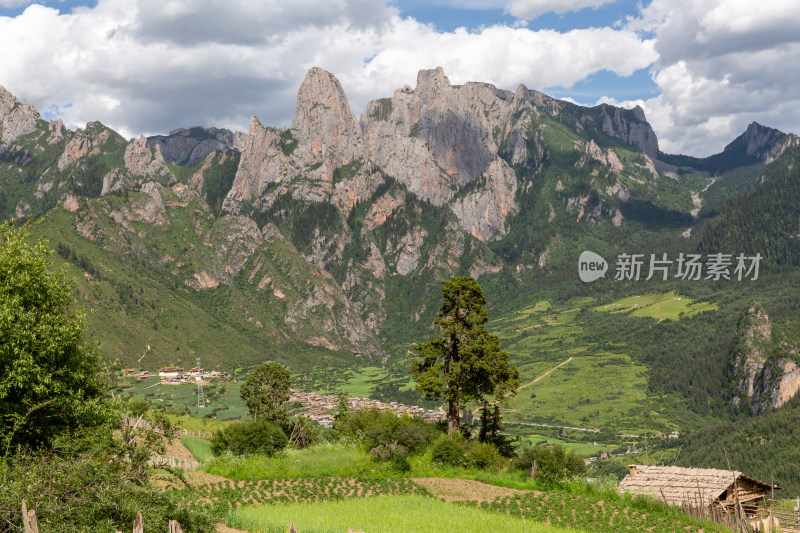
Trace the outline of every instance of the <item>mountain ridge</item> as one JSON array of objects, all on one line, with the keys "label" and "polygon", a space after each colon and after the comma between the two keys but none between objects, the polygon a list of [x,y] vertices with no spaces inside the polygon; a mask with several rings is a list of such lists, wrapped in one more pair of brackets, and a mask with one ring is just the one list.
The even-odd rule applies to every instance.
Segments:
[{"label": "mountain ridge", "polygon": [[[713,231],[719,212],[702,210],[710,202],[728,217],[740,216],[729,203],[794,161],[797,137],[754,125],[713,160],[663,155],[642,108],[581,107],[520,86],[513,92],[475,81],[454,87],[441,68],[420,71],[415,88],[401,87],[390,97],[371,101],[357,119],[336,76],[311,68],[300,88],[291,128],[269,128],[253,116],[247,132],[194,128],[173,130],[171,134],[127,141],[97,121],[73,132],[7,97],[0,119],[13,137],[0,154],[0,209],[5,217],[45,217],[40,234],[49,237],[78,277],[78,298],[101,311],[89,319],[107,355],[123,364],[171,364],[198,354],[211,366],[244,367],[269,357],[299,369],[376,365],[400,368],[412,342],[430,336],[441,279],[461,274],[480,278],[496,313],[508,316],[537,302],[575,298],[599,291],[593,298],[637,291],[637,286],[581,285],[573,270],[579,251],[591,249],[607,258],[628,251],[694,252],[703,243],[724,242]],[[660,365],[648,395],[673,386],[683,369],[670,367],[669,357],[641,350],[635,365]],[[702,416],[709,416],[699,387],[683,388]],[[730,337],[728,323],[718,319],[701,333]],[[733,373],[718,369],[713,386],[735,386]],[[741,295],[723,292],[729,315]],[[684,292],[710,298],[703,290],[681,285]],[[229,345],[209,336],[209,331],[222,331]],[[560,319],[521,328],[556,327]],[[595,346],[588,356],[614,358]],[[645,335],[655,335],[667,326],[654,326]],[[781,251],[786,234],[769,251]]]}]

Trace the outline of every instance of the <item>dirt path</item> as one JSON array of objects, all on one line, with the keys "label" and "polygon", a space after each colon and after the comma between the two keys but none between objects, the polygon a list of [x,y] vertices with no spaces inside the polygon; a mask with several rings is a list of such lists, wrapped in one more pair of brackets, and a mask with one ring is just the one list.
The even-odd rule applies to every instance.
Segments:
[{"label": "dirt path", "polygon": [[[524,389],[537,382],[550,374],[562,366],[572,361],[574,356],[570,356],[569,358],[531,381],[519,387],[517,391]],[[482,407],[477,407],[473,412],[473,417],[479,414]],[[506,397],[510,396],[512,393],[510,392],[506,394]]]},{"label": "dirt path", "polygon": [[557,365],[543,374],[539,376],[532,381],[521,386],[516,390],[521,390],[537,382],[547,376],[554,371],[573,360],[573,356],[570,356],[568,359]]},{"label": "dirt path", "polygon": [[174,458],[186,461],[195,461],[194,457],[191,453],[181,442],[179,438],[175,438],[166,445],[166,451],[163,455],[167,457],[174,457]]},{"label": "dirt path", "polygon": [[221,523],[217,524],[217,533],[248,533],[248,532],[241,530],[231,528]]},{"label": "dirt path", "polygon": [[530,492],[522,490],[496,486],[472,480],[462,479],[436,478],[411,478],[414,482],[427,489],[433,496],[444,499],[449,502],[458,501],[492,501],[499,497],[513,496]]}]

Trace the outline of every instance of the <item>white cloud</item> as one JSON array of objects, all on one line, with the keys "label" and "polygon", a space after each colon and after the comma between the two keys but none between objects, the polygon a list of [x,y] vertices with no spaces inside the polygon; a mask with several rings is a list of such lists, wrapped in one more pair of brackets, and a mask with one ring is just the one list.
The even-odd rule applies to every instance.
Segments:
[{"label": "white cloud", "polygon": [[[623,77],[648,66],[660,94],[640,102],[653,126],[664,151],[704,155],[717,152],[753,121],[797,133],[800,120],[800,70],[795,68],[800,52],[800,0],[775,0],[749,10],[750,3],[731,0],[654,0],[621,28],[589,28],[563,32],[497,25],[473,30],[439,31],[433,26],[400,16],[398,10],[382,0],[281,1],[222,0],[100,0],[95,8],[83,7],[61,15],[56,9],[32,5],[16,18],[0,17],[0,50],[14,50],[0,61],[0,84],[43,110],[61,111],[69,127],[82,127],[88,120],[99,120],[129,136],[167,132],[174,127],[200,125],[245,129],[254,113],[266,124],[279,126],[291,122],[297,89],[307,69],[317,65],[334,73],[341,81],[357,115],[371,99],[389,96],[402,85],[414,85],[418,69],[442,66],[452,82],[485,81],[513,91],[520,82],[531,88],[569,87],[604,69]],[[491,0],[474,0],[487,6]]]},{"label": "white cloud", "polygon": [[16,18],[0,18],[0,49],[13,50],[0,65],[0,83],[21,98],[28,99],[41,110],[60,109],[70,127],[83,126],[88,120],[100,120],[127,135],[162,133],[179,126],[206,125],[245,129],[254,113],[266,124],[281,125],[291,121],[297,89],[308,67],[321,66],[339,77],[357,114],[371,99],[388,96],[405,84],[414,85],[418,69],[443,66],[452,82],[487,81],[512,90],[521,82],[530,87],[569,86],[604,68],[625,76],[657,59],[651,41],[643,41],[632,31],[607,28],[576,30],[564,33],[495,26],[473,31],[438,32],[433,26],[399,16],[397,11],[378,0],[339,1],[314,9],[303,0],[289,6],[284,2],[243,2],[226,10],[215,0],[194,1],[180,0],[154,4],[152,0],[100,0],[95,8],[79,8],[68,14],[34,4]]},{"label": "white cloud", "polygon": [[534,19],[544,14],[551,12],[558,14],[562,14],[587,8],[597,8],[605,4],[612,3],[617,0],[511,0],[506,6],[506,11],[516,17],[529,20]]},{"label": "white cloud", "polygon": [[629,20],[628,29],[643,30],[655,35],[654,45],[659,57],[653,68],[653,79],[661,90],[659,95],[647,101],[644,107],[657,134],[663,151],[708,155],[719,151],[753,121],[783,130],[796,132],[800,119],[800,93],[795,89],[800,83],[800,72],[794,67],[800,54],[800,3],[796,0],[777,0],[760,3],[756,8],[750,1],[724,0],[654,0],[642,13],[641,17]]}]

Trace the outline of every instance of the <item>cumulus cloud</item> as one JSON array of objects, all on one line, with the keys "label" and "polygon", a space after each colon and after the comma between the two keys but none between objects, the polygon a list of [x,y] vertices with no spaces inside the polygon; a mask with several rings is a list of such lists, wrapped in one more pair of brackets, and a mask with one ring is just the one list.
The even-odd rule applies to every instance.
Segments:
[{"label": "cumulus cloud", "polygon": [[[100,120],[128,137],[165,132],[177,127],[199,125],[245,130],[253,113],[266,124],[278,126],[291,123],[297,89],[307,69],[316,65],[334,73],[341,81],[357,115],[371,99],[389,96],[402,85],[414,85],[418,69],[442,66],[453,84],[483,80],[513,91],[520,82],[531,88],[561,87],[566,89],[604,69],[623,77],[647,67],[660,92],[650,99],[623,104],[643,106],[665,152],[707,155],[718,151],[753,121],[795,133],[800,122],[800,70],[793,68],[800,53],[800,5],[797,0],[773,0],[753,9],[750,2],[733,0],[654,0],[620,27],[579,29],[562,32],[501,25],[445,32],[405,16],[384,0],[279,1],[223,0],[99,0],[95,7],[81,7],[64,14],[46,6],[32,5],[16,18],[0,17],[0,49],[11,50],[0,63],[0,84],[43,110],[61,114],[69,127],[83,127],[88,120]],[[550,9],[555,3],[513,0],[508,9]],[[472,0],[476,7],[502,4],[493,0]],[[589,0],[558,4],[577,9]],[[603,101],[616,102],[612,93]]]},{"label": "cumulus cloud", "polygon": [[761,3],[756,9],[751,2],[732,0],[654,0],[637,18],[628,20],[627,28],[654,35],[654,45],[658,58],[652,70],[654,80],[662,92],[642,105],[659,137],[662,151],[708,155],[719,151],[753,121],[783,130],[796,132],[800,117],[800,94],[796,89],[800,81],[800,71],[792,67],[800,56],[800,3],[796,0],[778,0]]},{"label": "cumulus cloud", "polygon": [[585,8],[596,8],[608,3],[612,3],[616,0],[511,0],[506,6],[506,11],[515,17],[528,20],[534,19],[544,14],[552,12],[558,14],[562,14],[573,11],[578,11]]},{"label": "cumulus cloud", "polygon": [[95,8],[78,8],[67,14],[35,4],[15,18],[0,18],[0,48],[16,52],[7,56],[0,67],[0,84],[42,109],[60,109],[69,127],[83,126],[88,120],[100,120],[128,136],[166,132],[178,126],[209,125],[245,130],[252,113],[269,125],[289,124],[294,108],[296,91],[307,69],[317,65],[334,73],[341,80],[356,114],[372,99],[391,95],[395,89],[415,82],[418,69],[442,66],[453,82],[487,81],[512,90],[520,82],[532,87],[569,86],[604,68],[625,76],[655,61],[654,42],[640,39],[633,30],[604,28],[576,30],[564,33],[495,26],[473,31],[438,32],[433,26],[400,16],[396,10],[379,0],[333,1],[330,6],[304,0],[291,3],[241,1],[242,6],[212,0],[155,2],[151,0],[100,0]]}]

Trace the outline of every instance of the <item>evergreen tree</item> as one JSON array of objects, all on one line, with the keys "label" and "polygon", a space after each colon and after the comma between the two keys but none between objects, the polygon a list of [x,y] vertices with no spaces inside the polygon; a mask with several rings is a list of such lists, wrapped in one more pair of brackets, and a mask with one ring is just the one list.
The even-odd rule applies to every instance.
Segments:
[{"label": "evergreen tree", "polygon": [[519,387],[519,377],[517,369],[509,363],[508,354],[500,349],[498,337],[486,331],[484,326],[488,319],[481,286],[472,277],[457,277],[443,282],[443,302],[434,323],[440,336],[416,347],[421,358],[413,362],[410,371],[418,385],[418,390],[426,395],[427,400],[441,399],[447,402],[448,433],[460,432],[460,411],[470,401],[483,402],[488,395],[500,400]]}]

